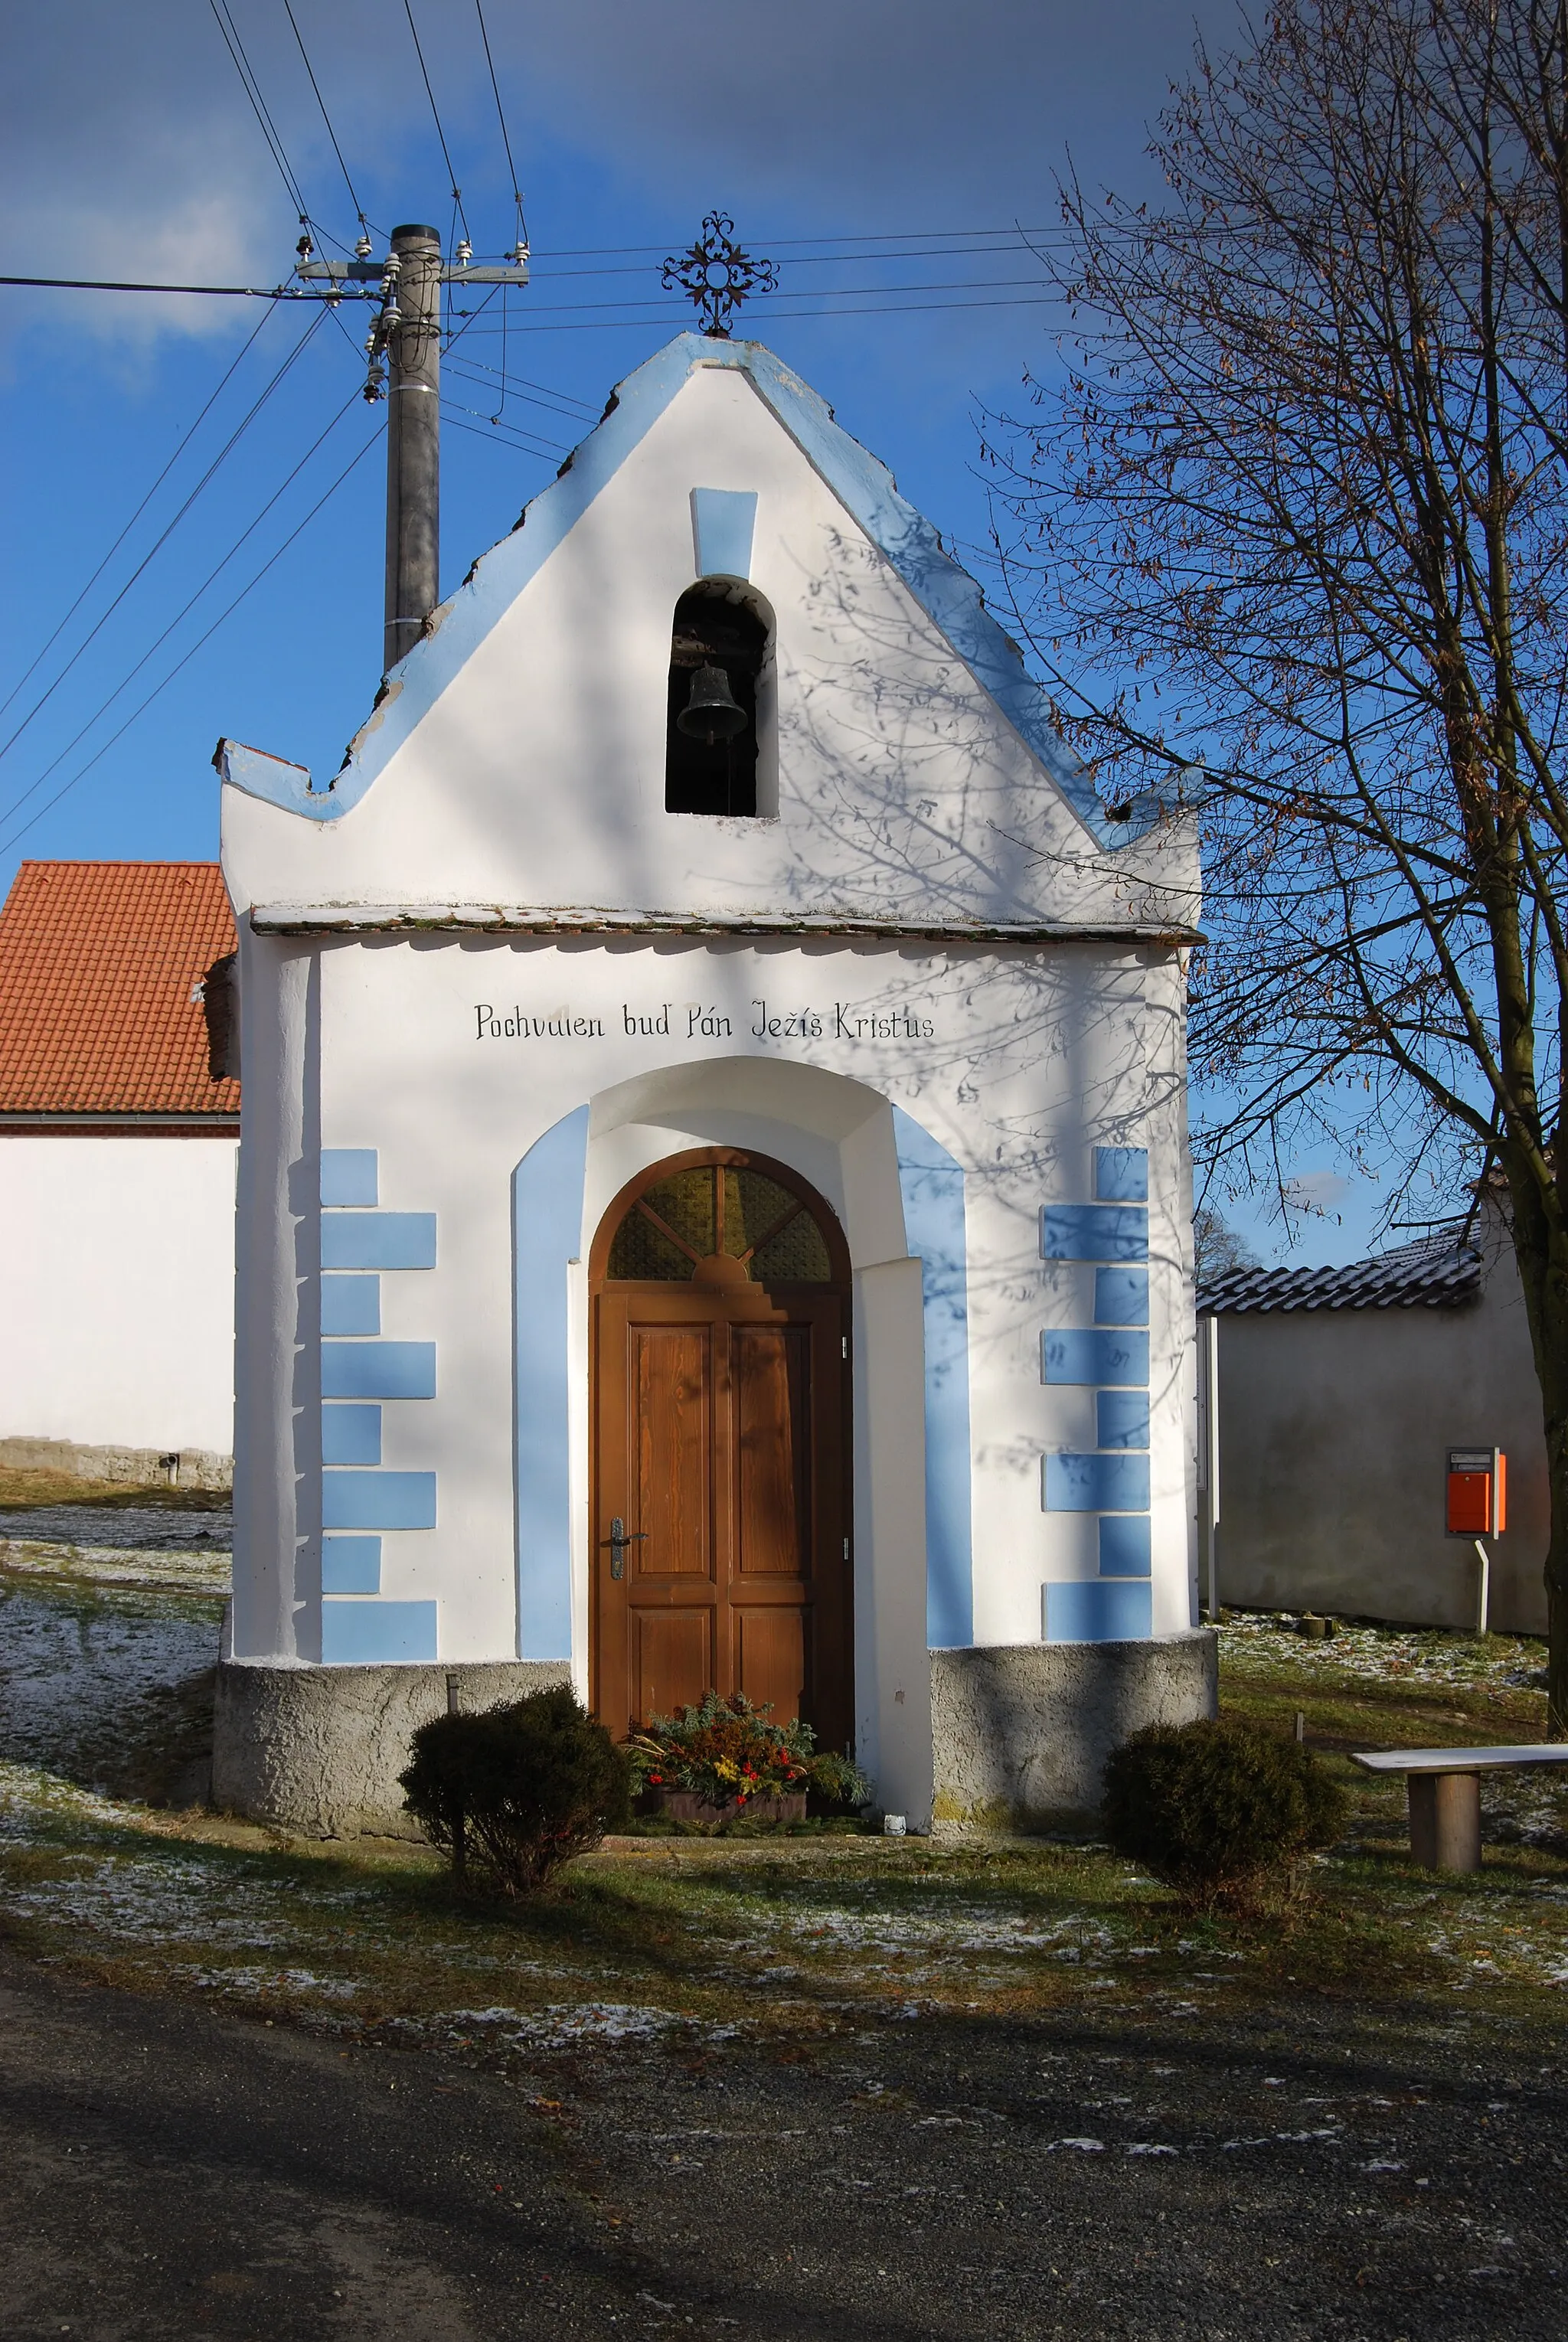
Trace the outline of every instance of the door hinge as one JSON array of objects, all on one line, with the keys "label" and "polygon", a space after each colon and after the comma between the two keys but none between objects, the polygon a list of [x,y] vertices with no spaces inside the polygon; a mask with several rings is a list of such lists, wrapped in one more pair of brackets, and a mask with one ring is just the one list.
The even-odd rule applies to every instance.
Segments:
[{"label": "door hinge", "polygon": [[846,1335],[841,1336],[841,1357],[847,1360],[849,1353],[848,1348],[848,1338]]},{"label": "door hinge", "polygon": [[843,1557],[847,1561],[850,1556],[850,1540],[845,1536],[843,1541]]}]

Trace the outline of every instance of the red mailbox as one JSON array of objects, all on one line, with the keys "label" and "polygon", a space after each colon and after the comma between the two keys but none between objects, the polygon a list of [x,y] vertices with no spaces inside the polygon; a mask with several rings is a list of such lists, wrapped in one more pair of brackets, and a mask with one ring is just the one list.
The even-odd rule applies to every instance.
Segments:
[{"label": "red mailbox", "polygon": [[1446,1485],[1446,1533],[1471,1538],[1501,1535],[1506,1527],[1506,1456],[1501,1449],[1449,1449]]}]

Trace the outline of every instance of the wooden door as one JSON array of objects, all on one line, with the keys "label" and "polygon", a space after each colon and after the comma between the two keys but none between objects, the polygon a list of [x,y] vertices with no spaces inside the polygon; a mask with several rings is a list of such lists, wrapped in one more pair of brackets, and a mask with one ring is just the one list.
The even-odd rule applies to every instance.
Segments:
[{"label": "wooden door", "polygon": [[[846,1747],[852,1731],[846,1421],[848,1326],[846,1284],[819,1218],[827,1209],[781,1166],[724,1150],[659,1166],[614,1206],[594,1256],[594,1706],[614,1732],[701,1698],[706,1690],[742,1691],[783,1722],[804,1716],[825,1747]],[[712,1210],[692,1209],[706,1181],[713,1182]]]}]

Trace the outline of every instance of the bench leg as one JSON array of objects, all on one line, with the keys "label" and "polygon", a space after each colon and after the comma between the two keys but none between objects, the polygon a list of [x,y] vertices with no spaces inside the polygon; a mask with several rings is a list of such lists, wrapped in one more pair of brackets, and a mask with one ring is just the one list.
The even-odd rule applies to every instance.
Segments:
[{"label": "bench leg", "polygon": [[1474,1873],[1482,1868],[1479,1777],[1475,1773],[1408,1775],[1407,1778],[1411,1847],[1413,1861],[1427,1868]]}]

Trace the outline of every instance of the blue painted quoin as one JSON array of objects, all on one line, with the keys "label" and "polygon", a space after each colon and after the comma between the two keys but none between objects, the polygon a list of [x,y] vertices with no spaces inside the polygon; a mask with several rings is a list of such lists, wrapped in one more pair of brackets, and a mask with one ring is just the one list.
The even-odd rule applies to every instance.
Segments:
[{"label": "blue painted quoin", "polygon": [[1042,1337],[1042,1379],[1047,1384],[1087,1386],[1095,1389],[1096,1449],[1047,1455],[1043,1460],[1043,1502],[1047,1512],[1097,1516],[1098,1577],[1045,1582],[1043,1625],[1047,1640],[1097,1641],[1145,1637],[1153,1632],[1148,1258],[1149,1155],[1145,1148],[1119,1146],[1094,1149],[1094,1202],[1045,1206],[1042,1215],[1042,1254],[1046,1260],[1095,1264],[1094,1327],[1046,1332]]},{"label": "blue painted quoin", "polygon": [[320,1156],[322,1292],[322,1646],[324,1662],[332,1665],[433,1661],[438,1655],[438,1605],[434,1599],[395,1600],[382,1596],[383,1534],[434,1527],[436,1520],[436,1474],[383,1468],[383,1406],[366,1400],[432,1399],[437,1391],[434,1343],[381,1340],[380,1275],[435,1266],[435,1215],[379,1210],[378,1153],[371,1148],[325,1149]]}]

